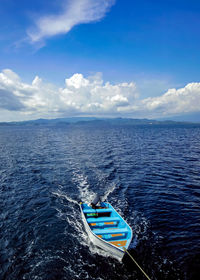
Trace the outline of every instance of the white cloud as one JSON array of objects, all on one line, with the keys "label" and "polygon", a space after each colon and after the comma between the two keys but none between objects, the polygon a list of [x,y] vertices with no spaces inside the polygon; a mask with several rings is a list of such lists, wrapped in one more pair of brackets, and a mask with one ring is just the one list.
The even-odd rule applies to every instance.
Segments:
[{"label": "white cloud", "polygon": [[69,0],[65,0],[61,7],[62,11],[58,14],[46,15],[38,18],[35,23],[35,27],[32,28],[27,31],[28,36],[33,43],[56,35],[68,33],[75,25],[97,21],[103,18],[110,7],[114,4],[115,0]]},{"label": "white cloud", "polygon": [[82,87],[87,87],[89,85],[89,81],[88,80],[84,78],[82,74],[74,74],[70,79],[66,79],[65,82],[67,87],[70,87],[78,89]]},{"label": "white cloud", "polygon": [[82,74],[75,74],[70,78],[65,80],[66,85],[65,88],[59,88],[59,94],[61,99],[63,103],[74,108],[81,113],[93,113],[91,114],[102,113],[111,114],[117,112],[117,108],[129,103],[129,98],[135,99],[137,96],[136,87],[134,83],[124,83],[113,85],[108,82],[104,84],[100,74],[88,78],[84,78]]},{"label": "white cloud", "polygon": [[144,99],[142,102],[142,106],[148,111],[154,113],[154,115],[160,115],[162,112],[162,115],[170,115],[181,114],[200,111],[200,83],[189,83],[183,88],[177,89],[169,89],[166,93],[159,97],[151,98]]},{"label": "white cloud", "polygon": [[53,117],[88,114],[89,115],[100,115],[104,114],[109,115],[116,114],[119,110],[120,107],[124,107],[137,98],[137,93],[135,84],[133,82],[129,83],[121,83],[113,85],[108,82],[104,84],[100,72],[91,77],[86,78],[81,74],[75,74],[71,77],[65,80],[65,86],[62,88],[58,88],[52,84],[45,83],[37,75],[33,80],[31,84],[23,83],[18,75],[11,70],[7,69],[2,71],[0,75],[0,94],[3,98],[0,98],[0,109],[11,111],[19,111],[19,117],[21,114],[21,119],[26,118]]},{"label": "white cloud", "polygon": [[196,112],[200,112],[200,83],[191,83],[180,89],[170,89],[165,93],[158,97],[151,97],[144,99],[139,99],[139,95],[136,86],[135,82],[112,84],[109,82],[104,83],[102,77],[101,73],[86,78],[80,73],[75,74],[71,77],[65,79],[65,87],[59,88],[52,84],[44,83],[42,79],[36,76],[30,84],[24,83],[18,75],[11,70],[7,69],[0,72],[0,121],[6,120],[18,120],[42,118],[52,118],[70,116],[79,116],[83,115],[94,116],[99,116],[146,117],[154,118]]}]

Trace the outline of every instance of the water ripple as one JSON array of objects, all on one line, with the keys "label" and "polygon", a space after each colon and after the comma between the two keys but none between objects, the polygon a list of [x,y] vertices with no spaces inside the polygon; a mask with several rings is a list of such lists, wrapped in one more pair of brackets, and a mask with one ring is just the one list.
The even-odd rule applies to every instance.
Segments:
[{"label": "water ripple", "polygon": [[198,279],[199,273],[200,247],[199,243],[200,230],[199,226],[200,216],[200,156],[200,129],[183,127],[110,127],[102,128],[87,126],[76,125],[68,127],[0,127],[0,267],[0,278],[8,280],[19,279],[100,279],[144,279],[139,271],[135,268],[126,256],[122,264],[110,257],[103,251],[93,246],[84,230],[78,205],[80,201],[90,201],[97,192],[112,204],[127,221],[133,229],[134,235],[130,251],[153,279],[164,280],[178,279],[189,280]]}]

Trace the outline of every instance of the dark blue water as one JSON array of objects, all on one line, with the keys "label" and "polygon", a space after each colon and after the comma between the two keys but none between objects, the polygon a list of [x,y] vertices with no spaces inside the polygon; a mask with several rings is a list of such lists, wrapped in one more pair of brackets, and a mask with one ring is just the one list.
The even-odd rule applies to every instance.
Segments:
[{"label": "dark blue water", "polygon": [[90,201],[96,191],[103,195],[119,212],[127,221],[134,230],[134,238],[129,251],[137,260],[152,279],[199,279],[200,269],[200,127],[99,127],[84,125],[74,125],[66,127],[0,127],[0,279],[12,280],[27,279],[51,280],[64,279],[145,279],[141,273],[127,257],[120,263],[92,245],[89,240],[83,228],[78,204],[79,200]]}]

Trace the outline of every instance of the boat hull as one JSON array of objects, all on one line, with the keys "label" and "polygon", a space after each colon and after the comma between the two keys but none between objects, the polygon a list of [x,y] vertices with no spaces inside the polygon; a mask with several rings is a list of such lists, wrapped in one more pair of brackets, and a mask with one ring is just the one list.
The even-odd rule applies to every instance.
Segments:
[{"label": "boat hull", "polygon": [[107,252],[111,257],[115,257],[117,260],[121,261],[124,255],[125,251],[120,249],[113,245],[100,238],[95,234],[93,233],[88,224],[86,220],[85,216],[82,211],[82,209],[80,206],[81,210],[81,213],[85,229],[89,237],[93,244]]}]

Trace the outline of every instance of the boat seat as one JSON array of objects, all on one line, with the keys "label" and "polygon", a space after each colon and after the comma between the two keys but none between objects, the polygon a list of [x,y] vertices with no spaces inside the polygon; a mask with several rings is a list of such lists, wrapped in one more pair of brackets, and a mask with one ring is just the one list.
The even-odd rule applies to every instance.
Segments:
[{"label": "boat seat", "polygon": [[108,242],[118,247],[122,247],[126,246],[127,240],[123,240],[119,241],[110,241]]},{"label": "boat seat", "polygon": [[116,217],[99,217],[95,218],[87,218],[87,222],[90,223],[95,223],[102,222],[100,223],[105,222],[111,222],[120,221],[120,218]]},{"label": "boat seat", "polygon": [[111,213],[112,211],[112,209],[83,209],[83,212],[86,213]]},{"label": "boat seat", "polygon": [[114,234],[122,233],[126,233],[130,232],[126,229],[128,228],[122,228],[120,229],[111,229],[113,230],[105,229],[101,229],[93,230],[93,234],[94,233],[97,235]]}]

